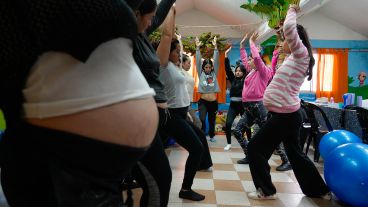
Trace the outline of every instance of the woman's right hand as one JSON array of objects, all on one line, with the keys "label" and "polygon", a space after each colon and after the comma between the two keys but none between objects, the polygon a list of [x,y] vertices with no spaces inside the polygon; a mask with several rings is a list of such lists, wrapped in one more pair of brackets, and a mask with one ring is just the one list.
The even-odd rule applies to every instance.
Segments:
[{"label": "woman's right hand", "polygon": [[202,44],[199,39],[200,38],[196,37],[195,40],[196,47],[199,48]]},{"label": "woman's right hand", "polygon": [[168,108],[168,106],[167,102],[163,102],[165,103],[156,103],[157,105],[157,107],[164,109]]}]

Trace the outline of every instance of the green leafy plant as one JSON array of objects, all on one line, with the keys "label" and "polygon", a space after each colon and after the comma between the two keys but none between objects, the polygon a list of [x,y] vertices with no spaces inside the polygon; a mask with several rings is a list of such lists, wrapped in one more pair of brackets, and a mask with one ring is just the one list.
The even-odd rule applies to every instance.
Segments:
[{"label": "green leafy plant", "polygon": [[262,18],[263,19],[267,20],[268,22],[269,27],[274,29],[278,27],[283,20],[285,19],[289,5],[291,4],[295,4],[299,5],[300,1],[301,0],[258,0],[257,3],[252,3],[252,1],[248,0],[247,3],[241,5],[240,7],[256,14]]},{"label": "green leafy plant", "polygon": [[[226,38],[222,38],[219,34],[213,34],[210,32],[206,32],[208,33],[203,33],[199,36],[198,37],[203,46],[200,47],[200,51],[201,53],[203,58],[212,58],[214,50],[214,45],[213,47],[212,42],[215,36],[217,37],[217,47],[219,51],[224,51],[230,47],[230,44],[227,43],[227,39]],[[193,55],[197,52],[196,51],[195,37],[191,36],[187,36],[189,37],[182,37],[181,42],[182,40],[183,48],[184,52],[189,53],[187,54]],[[161,32],[157,30],[156,30],[149,36],[149,40],[153,43],[158,43],[160,40],[161,36]]]},{"label": "green leafy plant", "polygon": [[[222,38],[219,34],[213,34],[210,32],[206,32],[208,33],[202,33],[199,37],[198,35],[199,40],[202,44],[200,48],[200,50],[202,57],[207,59],[212,58],[214,50],[214,46],[213,46],[212,42],[215,36],[217,39],[217,47],[220,52],[227,50],[230,46],[230,44],[228,43],[226,38]],[[195,39],[195,37],[189,36],[191,37],[182,38],[183,48],[186,53],[195,54],[196,50]]]}]

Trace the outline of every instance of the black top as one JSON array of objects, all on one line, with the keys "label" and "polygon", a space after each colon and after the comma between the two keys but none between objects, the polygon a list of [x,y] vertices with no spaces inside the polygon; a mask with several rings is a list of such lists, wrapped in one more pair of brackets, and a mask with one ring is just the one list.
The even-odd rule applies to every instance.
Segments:
[{"label": "black top", "polygon": [[28,73],[38,56],[48,51],[55,51],[64,52],[83,62],[86,61],[93,50],[99,45],[104,42],[121,37],[129,38],[133,40],[137,37],[137,29],[136,18],[133,12],[124,0],[62,0],[58,1],[52,0],[1,0],[0,10],[0,89],[2,92],[0,100],[0,107],[4,112],[7,123],[7,128],[21,118],[23,98],[22,92]]},{"label": "black top", "polygon": [[225,69],[228,80],[231,82],[230,95],[230,97],[242,97],[242,93],[244,82],[244,78],[239,78],[235,77],[235,76],[231,69],[230,62],[228,58],[225,58]]},{"label": "black top", "polygon": [[175,0],[163,0],[158,6],[158,8],[154,17],[151,25],[144,34],[139,34],[137,40],[134,45],[133,55],[136,62],[140,68],[150,87],[154,89],[156,93],[155,100],[158,103],[163,103],[167,101],[167,98],[164,91],[164,85],[159,78],[160,74],[160,61],[157,55],[155,50],[147,38],[150,34],[160,26],[165,19],[169,11],[173,4],[174,4]]}]

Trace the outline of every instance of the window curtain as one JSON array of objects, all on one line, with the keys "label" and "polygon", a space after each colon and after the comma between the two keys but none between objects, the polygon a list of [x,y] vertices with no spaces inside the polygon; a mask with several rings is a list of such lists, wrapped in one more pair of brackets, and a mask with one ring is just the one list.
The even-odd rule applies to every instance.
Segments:
[{"label": "window curtain", "polygon": [[318,65],[317,76],[317,87],[316,94],[317,98],[322,97],[333,97],[336,102],[343,102],[343,97],[342,99],[343,94],[348,92],[348,49],[317,49],[318,53]]},{"label": "window curtain", "polygon": [[[217,76],[217,80],[221,91],[218,93],[217,94],[217,99],[218,103],[226,103],[226,81],[225,62],[225,56],[223,52],[222,51],[219,55],[219,70]],[[195,57],[192,57],[192,64],[191,73],[194,78],[195,82],[193,100],[193,102],[198,102],[199,98],[200,100],[200,95],[198,92],[198,84],[199,80],[195,62]],[[201,68],[198,69],[201,70]]]}]

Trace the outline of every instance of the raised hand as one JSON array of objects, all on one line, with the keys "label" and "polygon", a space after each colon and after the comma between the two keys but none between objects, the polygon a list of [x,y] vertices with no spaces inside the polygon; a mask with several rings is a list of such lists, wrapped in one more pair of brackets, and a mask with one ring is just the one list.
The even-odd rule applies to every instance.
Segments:
[{"label": "raised hand", "polygon": [[231,45],[225,52],[225,57],[228,57],[228,53],[231,51],[232,47]]},{"label": "raised hand", "polygon": [[241,47],[245,41],[248,37],[248,35],[250,34],[246,33],[243,38],[240,42]]},{"label": "raised hand", "polygon": [[250,42],[256,43],[255,42],[259,36],[258,32],[256,32],[258,31],[254,32],[250,38]]},{"label": "raised hand", "polygon": [[298,11],[299,13],[300,9],[299,5],[295,4],[290,4],[289,7],[290,8],[294,9],[297,13]]},{"label": "raised hand", "polygon": [[180,34],[176,33],[175,33],[177,40],[181,40],[182,36]]},{"label": "raised hand", "polygon": [[214,36],[213,41],[212,39],[212,43],[216,49],[217,47],[217,36]]},{"label": "raised hand", "polygon": [[198,37],[196,37],[195,40],[196,47],[200,47],[202,45],[202,41],[201,43]]}]

